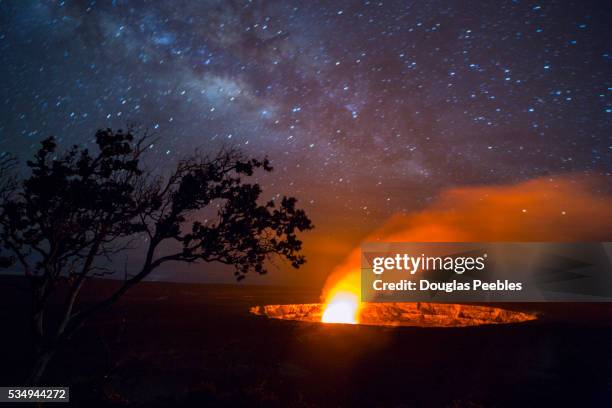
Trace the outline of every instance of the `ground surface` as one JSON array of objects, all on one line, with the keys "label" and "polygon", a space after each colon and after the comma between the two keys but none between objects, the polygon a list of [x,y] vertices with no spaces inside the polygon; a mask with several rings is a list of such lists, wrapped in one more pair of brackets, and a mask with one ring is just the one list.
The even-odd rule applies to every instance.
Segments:
[{"label": "ground surface", "polygon": [[[420,406],[480,407],[551,406],[610,406],[612,399],[612,307],[599,304],[551,304],[505,305],[511,308],[540,313],[539,320],[521,324],[456,328],[395,328],[331,325],[269,319],[248,314],[250,306],[266,304],[317,302],[318,293],[293,289],[246,286],[196,285],[148,283],[136,289],[89,324],[53,362],[43,383],[51,385],[69,385],[74,406],[110,405],[115,406]],[[19,317],[27,308],[27,303],[8,278],[0,284],[0,316],[3,322],[0,385],[17,384],[23,373],[28,354],[25,324]],[[88,300],[110,291],[112,283],[98,282],[84,294]]]}]

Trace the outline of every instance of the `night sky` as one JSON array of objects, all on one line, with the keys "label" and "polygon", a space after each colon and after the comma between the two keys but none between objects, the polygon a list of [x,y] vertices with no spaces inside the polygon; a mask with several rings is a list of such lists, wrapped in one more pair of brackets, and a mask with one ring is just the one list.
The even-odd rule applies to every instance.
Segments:
[{"label": "night sky", "polygon": [[393,214],[406,213],[427,205],[441,190],[456,186],[518,182],[540,176],[569,173],[609,176],[612,168],[612,130],[611,10],[604,2],[446,1],[213,1],[0,1],[0,151],[30,156],[43,136],[56,135],[63,145],[92,143],[95,129],[137,124],[160,137],[150,151],[156,166],[167,164],[196,150],[215,151],[222,145],[237,145],[250,154],[269,157],[277,171],[261,180],[268,196],[295,194],[312,217],[320,236],[335,237],[331,230],[358,237]]}]

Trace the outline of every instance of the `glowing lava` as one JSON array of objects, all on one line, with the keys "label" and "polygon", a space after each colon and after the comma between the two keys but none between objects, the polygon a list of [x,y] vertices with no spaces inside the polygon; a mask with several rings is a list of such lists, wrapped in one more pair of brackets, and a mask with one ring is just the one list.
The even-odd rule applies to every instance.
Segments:
[{"label": "glowing lava", "polygon": [[324,288],[321,303],[273,305],[253,306],[250,311],[256,315],[277,319],[311,322],[354,324],[377,326],[447,327],[464,327],[497,324],[513,324],[526,322],[537,319],[536,314],[525,311],[510,310],[484,305],[448,304],[411,302],[383,303],[360,302],[360,284],[359,253],[357,249],[328,281]]},{"label": "glowing lava", "polygon": [[356,324],[360,322],[359,318],[362,304],[360,300],[361,286],[359,271],[359,266],[353,273],[345,273],[331,285],[328,285],[322,296],[324,301],[321,322],[328,323],[335,323]]},{"label": "glowing lava", "polygon": [[[328,323],[348,323],[373,326],[390,326],[435,327],[464,327],[499,324],[514,324],[527,322],[537,319],[537,315],[530,312],[504,309],[490,306],[455,304],[417,303],[362,303],[357,306],[357,316],[344,312],[339,312],[337,320],[334,312],[334,319]],[[331,310],[331,304],[325,305],[316,303],[308,304],[292,304],[255,306],[251,308],[250,312],[256,315],[276,319],[301,321],[315,323],[323,321],[324,310]],[[351,317],[355,316],[355,320],[345,319],[346,316]]]},{"label": "glowing lava", "polygon": [[357,294],[349,292],[338,292],[333,297],[325,306],[321,319],[322,322],[327,323],[334,323],[357,324],[360,306],[359,296]]},{"label": "glowing lava", "polygon": [[483,305],[420,303],[409,302],[403,303],[376,303],[360,302],[360,288],[359,275],[355,273],[350,273],[335,280],[324,292],[323,303],[273,305],[255,306],[250,309],[253,314],[277,319],[313,322],[390,326],[437,327],[464,327],[494,324],[514,324],[534,320],[538,317],[532,313]]}]

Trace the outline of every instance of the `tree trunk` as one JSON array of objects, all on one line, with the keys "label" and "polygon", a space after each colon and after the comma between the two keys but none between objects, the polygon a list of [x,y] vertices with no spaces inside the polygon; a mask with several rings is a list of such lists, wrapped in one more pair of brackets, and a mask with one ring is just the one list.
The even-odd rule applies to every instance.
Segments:
[{"label": "tree trunk", "polygon": [[33,386],[40,385],[40,381],[47,367],[49,362],[55,354],[55,350],[45,350],[37,355],[33,365],[30,373],[25,382],[29,386]]}]

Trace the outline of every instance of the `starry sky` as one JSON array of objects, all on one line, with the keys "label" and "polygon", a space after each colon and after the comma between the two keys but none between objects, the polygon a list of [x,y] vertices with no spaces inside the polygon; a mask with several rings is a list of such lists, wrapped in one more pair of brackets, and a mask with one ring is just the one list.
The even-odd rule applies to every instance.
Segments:
[{"label": "starry sky", "polygon": [[197,149],[213,152],[223,145],[235,145],[252,155],[269,157],[277,171],[260,180],[268,196],[295,195],[314,220],[320,239],[359,238],[392,215],[421,209],[445,188],[519,182],[536,177],[565,173],[610,176],[612,165],[612,130],[611,9],[605,2],[572,1],[325,1],[18,1],[0,0],[0,151],[30,156],[42,138],[53,134],[64,144],[92,145],[95,129],[136,124],[160,137],[150,152],[156,165],[163,168]]}]

